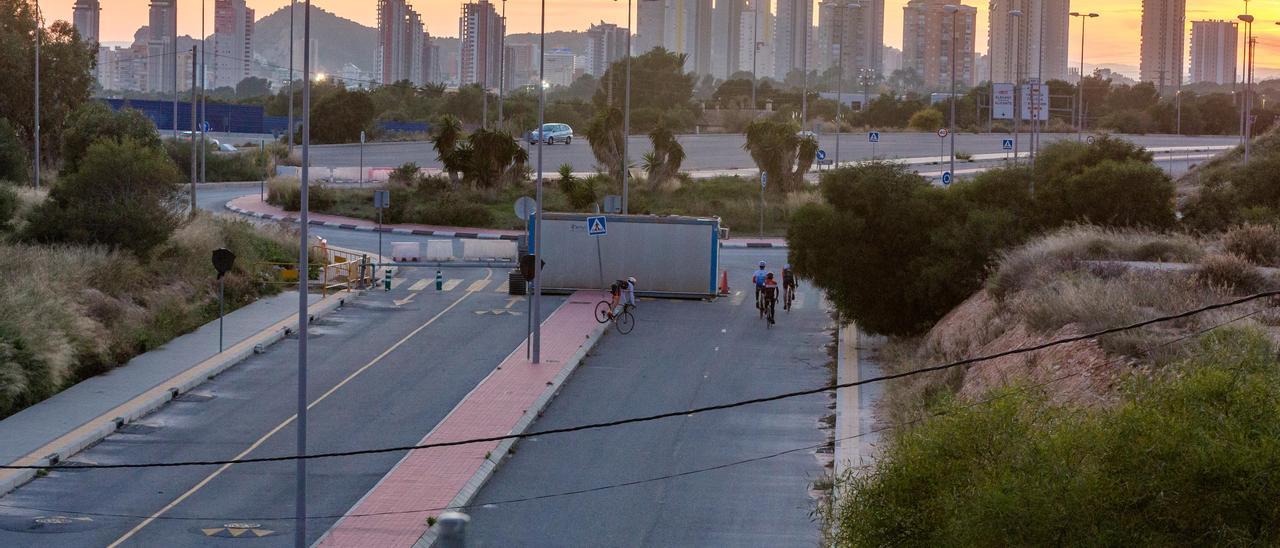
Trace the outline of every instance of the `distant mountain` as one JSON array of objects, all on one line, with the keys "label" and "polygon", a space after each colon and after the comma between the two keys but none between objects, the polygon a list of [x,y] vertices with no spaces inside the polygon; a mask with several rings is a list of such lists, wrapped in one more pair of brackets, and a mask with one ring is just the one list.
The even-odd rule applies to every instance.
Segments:
[{"label": "distant mountain", "polygon": [[[312,6],[311,31],[315,48],[316,72],[336,73],[349,63],[371,73],[376,69],[377,43],[377,29],[365,26],[351,20],[339,17],[320,8]],[[287,67],[289,58],[289,11],[287,6],[258,20],[254,29],[253,52],[256,58],[265,63]],[[305,11],[300,6],[296,14],[295,38],[297,46],[295,53],[295,67],[302,68],[302,22]]]}]

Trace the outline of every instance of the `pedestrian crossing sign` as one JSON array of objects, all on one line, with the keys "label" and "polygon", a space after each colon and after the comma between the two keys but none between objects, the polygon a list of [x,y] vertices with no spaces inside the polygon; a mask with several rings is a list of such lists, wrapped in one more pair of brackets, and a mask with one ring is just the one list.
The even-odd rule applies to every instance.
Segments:
[{"label": "pedestrian crossing sign", "polygon": [[592,236],[605,236],[607,232],[607,222],[605,216],[594,216],[587,219],[588,234]]}]

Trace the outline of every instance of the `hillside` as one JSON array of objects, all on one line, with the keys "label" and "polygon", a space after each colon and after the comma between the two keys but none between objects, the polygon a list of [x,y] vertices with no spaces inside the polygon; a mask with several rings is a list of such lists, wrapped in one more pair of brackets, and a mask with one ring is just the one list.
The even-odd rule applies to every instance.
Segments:
[{"label": "hillside", "polygon": [[[377,42],[377,30],[337,16],[313,5],[311,23],[317,50],[316,54],[317,72],[336,72],[349,63],[368,71],[373,70],[376,62]],[[255,27],[254,56],[265,63],[278,66],[287,66],[289,57],[289,11],[286,6],[258,20]],[[303,10],[299,9],[295,15],[297,25],[295,35],[299,48],[294,63],[301,63],[301,39]]]}]

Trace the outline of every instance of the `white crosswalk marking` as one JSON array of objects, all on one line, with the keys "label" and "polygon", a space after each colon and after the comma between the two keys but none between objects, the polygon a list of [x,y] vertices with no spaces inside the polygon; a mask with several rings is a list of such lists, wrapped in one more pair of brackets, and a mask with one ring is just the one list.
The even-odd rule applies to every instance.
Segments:
[{"label": "white crosswalk marking", "polygon": [[467,290],[469,292],[476,292],[483,291],[491,282],[491,280],[480,279],[482,280],[477,280],[471,283]]},{"label": "white crosswalk marking", "polygon": [[426,288],[431,284],[432,280],[426,279],[422,279],[415,282],[411,287],[410,285],[409,291],[421,291]]},{"label": "white crosswalk marking", "polygon": [[461,284],[462,279],[451,279],[444,282],[442,286],[442,291],[451,291]]}]

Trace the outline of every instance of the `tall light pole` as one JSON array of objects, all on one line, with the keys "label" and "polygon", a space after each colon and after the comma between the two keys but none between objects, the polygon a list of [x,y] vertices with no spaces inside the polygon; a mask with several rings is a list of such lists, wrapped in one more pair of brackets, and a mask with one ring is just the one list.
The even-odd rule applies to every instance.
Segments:
[{"label": "tall light pole", "polygon": [[1253,95],[1252,90],[1254,54],[1254,40],[1252,36],[1252,25],[1255,19],[1253,15],[1245,14],[1238,16],[1238,19],[1246,23],[1246,75],[1245,97],[1244,102],[1245,107],[1244,128],[1244,162],[1249,163],[1251,152],[1252,122],[1252,109]]},{"label": "tall light pole", "polygon": [[[302,137],[302,158],[300,188],[300,227],[298,329],[298,356],[296,454],[300,457],[307,453],[307,364],[308,316],[308,282],[307,273],[309,269],[308,210],[311,81],[310,0],[304,2],[304,71]],[[306,503],[307,481],[306,459],[298,458],[296,462],[295,517],[295,548],[306,548],[306,530],[307,520]]]},{"label": "tall light pole", "polygon": [[802,69],[803,73],[802,82],[801,111],[801,125],[803,130],[807,125],[807,104],[808,82],[808,50],[809,38],[808,36],[810,25],[806,24],[803,28],[802,35],[802,43],[806,44],[802,56]]},{"label": "tall light pole", "polygon": [[1045,112],[1047,116],[1048,105],[1043,103],[1042,99],[1044,95],[1043,91],[1045,84],[1043,78],[1043,65],[1044,61],[1043,48],[1043,38],[1045,33],[1044,24],[1045,19],[1043,2],[1039,2],[1037,13],[1038,36],[1037,55],[1037,71],[1035,91],[1032,104],[1034,107],[1033,128],[1031,164],[1034,169],[1039,151],[1042,125],[1041,120],[1041,112]]},{"label": "tall light pole", "polygon": [[[834,167],[839,168],[841,164],[841,153],[840,140],[843,129],[843,88],[845,77],[843,64],[846,43],[847,23],[848,19],[847,14],[842,9],[840,28],[840,34],[837,44],[838,52],[837,56],[838,64],[837,98],[836,115],[836,125]],[[844,10],[856,10],[861,8],[861,4],[857,2],[849,2],[844,5]]]},{"label": "tall light pole", "polygon": [[34,64],[34,122],[33,126],[34,142],[34,187],[39,191],[40,185],[41,148],[40,143],[41,136],[40,125],[40,99],[41,95],[40,86],[40,64],[42,23],[39,2],[35,1]]},{"label": "tall light pole", "polygon": [[171,36],[172,40],[172,83],[173,97],[172,104],[173,112],[172,129],[173,139],[176,141],[179,135],[178,122],[178,105],[179,101],[178,86],[178,59],[177,2],[174,0],[170,6],[170,22],[172,25],[172,32]]},{"label": "tall light pole", "polygon": [[288,81],[288,130],[287,143],[288,155],[292,155],[294,144],[294,117],[293,94],[294,72],[294,50],[296,46],[294,35],[296,4],[296,0],[290,0],[289,54]]},{"label": "tall light pole", "polygon": [[628,147],[630,135],[629,129],[630,121],[631,84],[632,30],[632,1],[628,0],[627,15],[627,31],[625,68],[626,74],[624,96],[624,125],[623,129],[624,135],[622,142],[622,157],[623,167],[621,177],[622,181],[622,214],[629,214],[629,164]]},{"label": "tall light pole", "polygon": [[1078,142],[1082,141],[1082,135],[1084,124],[1083,95],[1083,86],[1085,81],[1084,68],[1085,36],[1085,24],[1089,18],[1095,18],[1100,16],[1096,13],[1089,13],[1071,12],[1070,17],[1077,17],[1081,19],[1080,71],[1077,89],[1078,98],[1076,104],[1076,111]]},{"label": "tall light pole", "polygon": [[951,72],[950,113],[949,131],[951,155],[949,170],[953,179],[955,175],[955,163],[956,157],[955,144],[956,92],[956,61],[957,51],[956,47],[957,39],[957,17],[959,9],[957,5],[943,5],[944,12],[951,15]]},{"label": "tall light pole", "polygon": [[501,17],[502,25],[502,31],[500,35],[499,62],[498,110],[497,117],[497,125],[501,129],[504,118],[504,105],[505,73],[505,42],[506,26],[507,20],[505,16],[505,9],[507,0],[502,0],[502,12]]},{"label": "tall light pole", "polygon": [[[537,145],[537,171],[535,196],[534,245],[534,290],[531,319],[533,324],[532,351],[532,363],[540,364],[541,330],[541,315],[540,310],[542,290],[541,260],[542,248],[541,243],[542,239],[543,189],[544,176],[543,161],[543,147],[546,140],[540,133]],[[541,0],[539,51],[539,77],[538,84],[539,90],[538,127],[541,133],[545,124],[546,83],[545,78],[545,28],[546,0]]]},{"label": "tall light pole", "polygon": [[760,44],[758,40],[759,12],[760,7],[757,0],[751,0],[752,5],[753,19],[752,40],[753,44],[752,61],[751,103],[753,112],[757,109],[757,63],[758,51]]},{"label": "tall light pole", "polygon": [[1013,133],[1014,141],[1014,163],[1017,164],[1020,151],[1020,124],[1022,116],[1022,101],[1026,101],[1022,94],[1022,61],[1025,57],[1020,40],[1022,10],[1015,9],[1009,11],[1011,25],[1014,29],[1014,42],[1019,54],[1014,58],[1015,72],[1014,97]]}]

